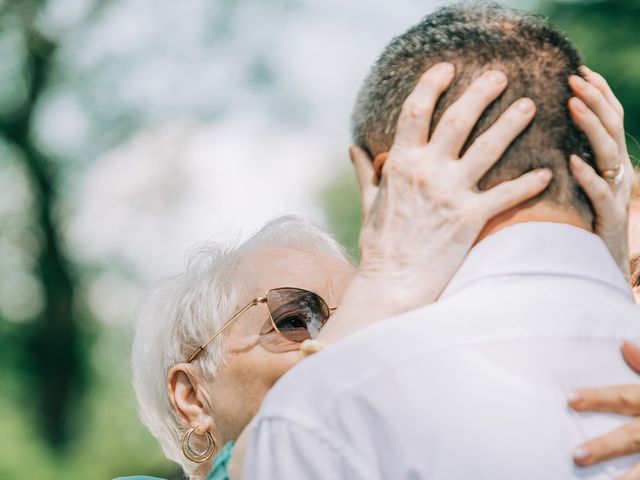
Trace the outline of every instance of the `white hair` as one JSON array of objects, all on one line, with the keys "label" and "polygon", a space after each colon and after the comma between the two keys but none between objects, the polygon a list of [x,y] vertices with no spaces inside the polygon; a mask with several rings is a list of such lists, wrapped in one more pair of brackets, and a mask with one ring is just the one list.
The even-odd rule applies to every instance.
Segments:
[{"label": "white hair", "polygon": [[[330,235],[308,220],[301,217],[285,216],[271,221],[243,243],[231,245],[220,242],[207,242],[193,252],[183,273],[166,280],[152,291],[142,307],[136,327],[132,356],[133,382],[138,402],[139,415],[143,423],[158,440],[166,456],[181,465],[186,474],[192,476],[196,466],[181,455],[180,440],[187,428],[173,408],[167,392],[167,375],[172,366],[184,361],[234,313],[237,307],[237,289],[234,283],[234,272],[242,258],[248,254],[265,248],[282,247],[318,252],[351,261],[344,248]],[[194,362],[204,380],[216,375],[225,359],[221,341],[211,343]]]}]

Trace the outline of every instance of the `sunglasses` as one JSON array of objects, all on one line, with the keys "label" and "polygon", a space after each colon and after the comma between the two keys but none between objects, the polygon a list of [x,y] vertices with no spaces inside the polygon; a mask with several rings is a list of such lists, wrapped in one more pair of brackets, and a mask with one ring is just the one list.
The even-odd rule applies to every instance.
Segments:
[{"label": "sunglasses", "polygon": [[330,308],[321,296],[315,293],[304,289],[288,287],[269,289],[263,297],[257,297],[243,307],[202,345],[191,354],[187,361],[189,363],[196,359],[204,349],[236,320],[251,308],[259,304],[266,304],[268,308],[270,323],[261,331],[261,335],[266,335],[274,331],[287,341],[295,343],[300,343],[308,339],[316,338],[322,328],[336,307]]}]

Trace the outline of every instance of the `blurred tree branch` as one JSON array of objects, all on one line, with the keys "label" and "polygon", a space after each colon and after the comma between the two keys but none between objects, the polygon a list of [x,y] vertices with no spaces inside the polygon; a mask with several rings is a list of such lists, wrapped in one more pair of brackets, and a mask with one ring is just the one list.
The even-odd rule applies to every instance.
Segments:
[{"label": "blurred tree branch", "polygon": [[[35,144],[32,135],[32,126],[35,107],[46,88],[57,45],[38,31],[34,21],[37,11],[42,5],[40,1],[26,2],[16,4],[27,48],[27,56],[24,68],[27,90],[26,99],[19,109],[0,118],[0,130],[7,142],[17,149],[31,179],[33,194],[36,201],[35,222],[39,228],[42,240],[42,247],[36,262],[36,272],[41,282],[45,296],[44,309],[38,318],[31,324],[24,345],[27,357],[28,375],[34,380],[35,394],[44,435],[53,447],[62,447],[68,438],[68,420],[73,400],[79,389],[82,368],[79,327],[74,315],[74,285],[71,267],[60,246],[59,234],[54,212],[56,201],[56,177],[51,160]],[[10,11],[5,8],[1,14],[6,14]]]}]

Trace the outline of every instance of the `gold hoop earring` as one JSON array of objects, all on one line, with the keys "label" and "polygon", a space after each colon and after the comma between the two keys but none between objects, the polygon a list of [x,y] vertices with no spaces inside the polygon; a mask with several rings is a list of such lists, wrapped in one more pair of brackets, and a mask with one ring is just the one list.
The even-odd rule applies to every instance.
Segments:
[{"label": "gold hoop earring", "polygon": [[183,455],[189,460],[196,463],[202,463],[208,460],[214,453],[216,445],[210,432],[206,431],[203,433],[206,439],[207,445],[205,450],[200,452],[194,450],[190,444],[191,438],[193,434],[200,426],[195,426],[186,431],[182,437],[180,445]]}]

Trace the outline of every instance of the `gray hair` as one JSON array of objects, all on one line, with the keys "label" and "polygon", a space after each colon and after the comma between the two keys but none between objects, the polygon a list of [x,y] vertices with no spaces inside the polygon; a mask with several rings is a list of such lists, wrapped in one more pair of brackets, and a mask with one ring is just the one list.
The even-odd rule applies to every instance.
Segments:
[{"label": "gray hair", "polygon": [[[164,281],[150,294],[142,308],[137,322],[132,355],[133,382],[137,398],[139,414],[143,423],[158,440],[166,456],[180,465],[187,474],[192,475],[196,467],[181,455],[180,440],[187,428],[173,408],[167,392],[167,375],[172,366],[182,362],[233,315],[237,306],[237,291],[234,272],[242,258],[251,253],[266,248],[291,248],[327,254],[352,262],[344,248],[330,235],[308,220],[293,216],[285,216],[271,221],[243,243],[209,242],[203,245],[192,254],[183,273]],[[221,341],[216,341],[208,346],[194,363],[205,380],[211,379],[224,364],[225,356]]]},{"label": "gray hair", "polygon": [[391,41],[374,65],[360,90],[352,116],[352,131],[354,142],[375,155],[390,149],[395,133],[395,127],[402,105],[423,72],[438,62],[450,62],[456,66],[456,78],[438,103],[431,126],[432,131],[442,114],[475,78],[490,68],[500,68],[510,80],[506,91],[486,109],[467,141],[467,146],[496,121],[501,113],[519,97],[529,97],[535,102],[537,109],[535,118],[528,128],[514,141],[497,163],[480,181],[479,186],[483,190],[537,168],[550,167],[554,174],[553,182],[538,198],[548,200],[562,207],[571,206],[586,218],[590,218],[591,212],[587,198],[571,177],[568,167],[569,154],[575,153],[593,165],[593,153],[586,137],[568,116],[567,103],[572,94],[567,82],[571,74],[580,75],[581,56],[575,46],[542,16],[482,1],[442,7]]}]

